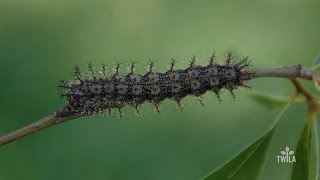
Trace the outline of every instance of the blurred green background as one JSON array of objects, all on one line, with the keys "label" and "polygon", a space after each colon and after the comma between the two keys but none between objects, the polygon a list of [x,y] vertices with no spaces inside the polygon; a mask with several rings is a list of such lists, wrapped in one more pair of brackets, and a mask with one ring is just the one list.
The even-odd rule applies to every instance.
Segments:
[{"label": "blurred green background", "polygon": [[[309,67],[320,53],[319,12],[320,1],[312,0],[245,0],[241,1],[205,0],[201,1],[191,0],[95,0],[55,0],[0,0],[0,134],[6,133],[47,115],[66,104],[66,100],[59,98],[57,86],[60,79],[72,79],[72,69],[75,64],[85,68],[88,62],[98,65],[102,61],[110,67],[116,62],[127,64],[132,60],[138,62],[138,72],[143,73],[149,58],[157,62],[157,71],[165,71],[170,58],[177,58],[179,68],[185,68],[191,55],[197,55],[199,64],[204,65],[212,52],[216,51],[221,63],[226,52],[230,50],[236,53],[237,57],[250,56],[253,68],[268,67],[301,63]],[[76,179],[150,179],[161,180],[182,179],[191,180],[200,178],[229,159],[264,134],[271,125],[281,107],[268,108],[250,99],[248,95],[253,92],[258,91],[266,94],[290,96],[294,90],[289,81],[278,79],[258,79],[251,82],[252,90],[241,89],[236,92],[237,98],[234,102],[228,92],[223,92],[223,102],[219,103],[212,93],[205,94],[205,107],[201,107],[191,96],[183,100],[184,109],[181,113],[173,102],[166,100],[162,105],[162,114],[156,115],[151,104],[144,104],[141,117],[135,116],[131,107],[124,108],[125,115],[121,120],[116,116],[108,117],[98,116],[82,118],[47,129],[0,148],[0,180],[19,179],[37,180]],[[280,122],[273,139],[266,167],[261,179],[290,179],[291,164],[278,164],[276,156],[287,146],[293,149],[302,130],[306,107],[299,105],[294,105]],[[122,68],[122,72],[126,73],[128,69]]]}]

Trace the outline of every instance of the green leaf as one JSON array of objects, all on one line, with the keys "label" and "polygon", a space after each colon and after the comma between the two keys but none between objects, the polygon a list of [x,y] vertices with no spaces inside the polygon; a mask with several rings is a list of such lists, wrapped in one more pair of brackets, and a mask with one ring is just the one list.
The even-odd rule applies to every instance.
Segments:
[{"label": "green leaf", "polygon": [[316,116],[314,116],[314,118],[312,120],[312,132],[311,151],[310,155],[311,161],[310,167],[311,165],[311,174],[310,179],[313,179],[318,180],[319,176],[319,170],[320,172],[319,165],[319,148],[318,129],[318,125]]},{"label": "green leaf", "polygon": [[320,84],[316,81],[314,81],[314,84],[317,90],[320,91]]},{"label": "green leaf", "polygon": [[315,61],[314,65],[313,65],[309,68],[315,71],[318,72],[320,71],[320,57],[319,55]]},{"label": "green leaf", "polygon": [[316,113],[308,113],[307,118],[307,122],[301,135],[296,149],[296,163],[294,163],[292,171],[291,178],[293,180],[299,180],[303,179],[308,180],[308,179],[317,180],[319,175],[318,168],[318,141],[316,123],[317,122]]},{"label": "green leaf", "polygon": [[233,179],[248,179],[249,176],[251,180],[252,179],[258,179],[265,165],[266,158],[268,153],[269,146],[276,126],[279,121],[295,100],[298,94],[294,94],[281,111],[275,119],[270,129],[266,134],[235,157],[228,162],[222,166],[215,170],[203,179],[209,180],[213,180],[218,179],[218,180]]},{"label": "green leaf", "polygon": [[276,107],[280,106],[287,103],[289,99],[290,98],[284,97],[279,97],[272,95],[267,95],[263,93],[256,92],[254,93],[250,93],[249,96],[250,98],[258,103],[263,105],[270,109],[272,109]]},{"label": "green leaf", "polygon": [[250,179],[257,179],[261,173],[264,167],[266,158],[267,157],[268,149],[274,130],[274,128],[266,134],[249,147],[219,169],[204,179],[209,180],[214,180],[237,179],[246,179],[250,176]]},{"label": "green leaf", "polygon": [[320,66],[320,57],[319,55],[315,61],[314,65],[319,66]]}]

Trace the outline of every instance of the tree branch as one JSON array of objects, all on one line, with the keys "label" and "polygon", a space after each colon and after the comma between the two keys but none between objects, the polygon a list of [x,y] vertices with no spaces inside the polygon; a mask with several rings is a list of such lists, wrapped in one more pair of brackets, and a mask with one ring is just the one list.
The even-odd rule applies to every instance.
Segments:
[{"label": "tree branch", "polygon": [[319,84],[320,80],[320,74],[319,74],[312,70],[301,65],[301,64],[297,64],[299,65],[296,65],[288,67],[287,66],[281,67],[272,68],[264,69],[260,69],[256,70],[253,78],[268,77],[276,77],[289,78],[291,79],[296,78],[300,78],[308,80],[313,80],[318,82]]},{"label": "tree branch", "polygon": [[[6,144],[28,135],[51,126],[65,122],[80,117],[80,115],[74,114],[68,107],[64,107],[50,115],[31,124],[9,133],[4,135],[0,137],[0,147]],[[286,67],[280,67],[265,69],[259,69],[254,71],[252,78],[271,77],[276,77],[287,78],[291,79],[298,78],[315,81],[315,82],[320,83],[320,75],[314,71],[301,65],[295,65],[290,67],[284,66]]]},{"label": "tree branch", "polygon": [[0,147],[6,144],[23,137],[38,131],[45,128],[74,119],[80,116],[76,115],[70,111],[68,107],[64,107],[50,115],[39,120],[33,123],[21,128],[7,134],[0,137]]}]

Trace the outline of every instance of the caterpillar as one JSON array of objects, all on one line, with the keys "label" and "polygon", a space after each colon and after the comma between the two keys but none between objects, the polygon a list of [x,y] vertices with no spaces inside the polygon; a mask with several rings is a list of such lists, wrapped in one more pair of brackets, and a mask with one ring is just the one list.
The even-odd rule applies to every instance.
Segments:
[{"label": "caterpillar", "polygon": [[75,79],[71,81],[61,81],[59,85],[62,96],[67,98],[68,102],[68,108],[75,113],[83,116],[90,115],[106,110],[110,113],[112,109],[118,109],[120,117],[122,115],[121,108],[126,105],[131,105],[139,114],[140,110],[140,105],[147,101],[152,103],[159,114],[160,110],[160,104],[163,100],[168,98],[174,100],[181,108],[181,99],[188,95],[192,95],[200,98],[206,91],[212,91],[221,102],[220,92],[223,88],[228,90],[234,99],[235,97],[234,90],[240,87],[251,88],[245,83],[250,80],[254,75],[253,71],[248,70],[249,62],[247,57],[235,62],[233,55],[228,53],[223,64],[217,64],[215,53],[209,58],[209,62],[207,66],[200,66],[195,64],[196,60],[195,56],[191,57],[189,65],[186,69],[175,70],[176,61],[173,58],[169,65],[169,69],[164,73],[154,72],[154,62],[149,62],[147,73],[143,75],[134,73],[136,63],[132,63],[129,68],[129,73],[125,75],[120,75],[120,63],[116,64],[113,75],[107,75],[107,69],[105,63],[99,67],[99,71],[96,71],[91,63],[88,66],[88,73],[82,73],[79,67],[75,66],[74,75]]}]

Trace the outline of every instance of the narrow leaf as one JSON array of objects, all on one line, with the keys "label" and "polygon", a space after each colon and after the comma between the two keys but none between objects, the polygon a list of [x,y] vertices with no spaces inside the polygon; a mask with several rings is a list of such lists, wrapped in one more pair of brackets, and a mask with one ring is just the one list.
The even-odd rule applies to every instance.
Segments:
[{"label": "narrow leaf", "polygon": [[313,80],[315,86],[318,91],[320,91],[320,86],[319,82],[318,82],[315,80]]},{"label": "narrow leaf", "polygon": [[294,95],[287,103],[275,119],[270,129],[266,134],[235,157],[228,162],[223,165],[215,170],[209,175],[203,179],[209,180],[222,179],[222,180],[229,179],[258,179],[265,165],[266,159],[268,152],[269,147],[275,127],[281,118],[289,108],[295,100],[298,94],[294,94]]},{"label": "narrow leaf", "polygon": [[[301,135],[296,149],[296,163],[293,164],[293,167],[291,177],[292,180],[299,180],[303,179],[308,180],[309,178],[315,180],[317,179],[317,171],[311,169],[314,169],[314,165],[312,165],[315,161],[311,159],[311,153],[316,151],[318,150],[313,150],[310,148],[317,148],[317,145],[312,145],[312,139],[315,138],[314,135],[316,133],[312,127],[314,120],[315,122],[314,117],[316,117],[316,113],[308,113],[307,118],[307,122]],[[312,155],[313,158],[315,156],[313,155]]]},{"label": "narrow leaf", "polygon": [[318,130],[318,126],[317,117],[315,113],[314,114],[312,120],[311,130],[312,132],[311,149],[310,156],[311,160],[310,165],[311,169],[310,174],[310,179],[313,180],[318,180],[319,176],[319,147]]},{"label": "narrow leaf", "polygon": [[315,61],[315,65],[317,66],[320,66],[320,57],[319,55]]},{"label": "narrow leaf", "polygon": [[[272,95],[267,95],[263,93],[255,92],[249,94],[249,97],[256,102],[267,107],[267,108],[272,109],[274,108],[282,105],[288,103],[288,102],[290,99],[291,98],[278,96]],[[298,100],[298,102],[300,101],[302,100]]]},{"label": "narrow leaf", "polygon": [[229,179],[245,179],[249,177],[252,179],[257,179],[264,167],[269,145],[273,135],[274,129],[270,131],[238,155],[222,167],[207,177],[206,180]]},{"label": "narrow leaf", "polygon": [[319,72],[320,68],[320,56],[318,56],[315,61],[314,65],[309,68],[313,70],[315,70],[313,71]]}]

